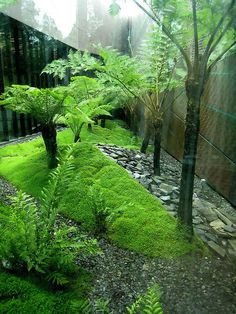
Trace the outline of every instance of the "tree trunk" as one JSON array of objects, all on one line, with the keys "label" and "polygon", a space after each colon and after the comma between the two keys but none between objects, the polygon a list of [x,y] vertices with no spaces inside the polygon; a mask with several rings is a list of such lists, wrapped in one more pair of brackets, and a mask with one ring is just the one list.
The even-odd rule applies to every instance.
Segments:
[{"label": "tree trunk", "polygon": [[160,120],[159,123],[155,124],[154,127],[154,149],[153,160],[153,164],[154,174],[160,176],[160,162],[161,144],[161,135],[162,123]]},{"label": "tree trunk", "polygon": [[106,119],[101,119],[101,127],[104,128],[105,128]]},{"label": "tree trunk", "polygon": [[81,142],[81,140],[80,133],[76,134],[75,133],[74,139],[74,143]]},{"label": "tree trunk", "polygon": [[56,159],[57,151],[57,145],[56,136],[57,136],[55,124],[52,122],[41,126],[43,127],[42,128],[42,135],[46,149],[48,157],[48,167],[51,169],[57,167],[57,157]]},{"label": "tree trunk", "polygon": [[151,136],[152,130],[151,123],[148,122],[151,122],[146,120],[148,119],[145,119],[145,127],[144,136],[140,150],[141,153],[146,153],[146,151],[148,147]]},{"label": "tree trunk", "polygon": [[88,131],[91,132],[92,132],[92,124],[90,123],[88,123]]},{"label": "tree trunk", "polygon": [[144,136],[140,150],[140,152],[145,154],[148,146],[149,144],[150,139],[151,135],[150,132],[145,133],[147,132],[145,132]]},{"label": "tree trunk", "polygon": [[181,178],[180,193],[179,203],[178,210],[178,217],[181,223],[183,223],[188,229],[191,234],[193,233],[192,220],[192,202],[194,183],[195,168],[196,162],[197,147],[198,137],[200,125],[200,108],[201,90],[197,83],[193,83],[187,82],[186,88],[188,100],[187,109],[186,121],[184,149]]},{"label": "tree trunk", "polygon": [[84,121],[78,128],[76,133],[74,135],[74,143],[81,142],[81,138],[80,135],[82,128],[84,124]]}]

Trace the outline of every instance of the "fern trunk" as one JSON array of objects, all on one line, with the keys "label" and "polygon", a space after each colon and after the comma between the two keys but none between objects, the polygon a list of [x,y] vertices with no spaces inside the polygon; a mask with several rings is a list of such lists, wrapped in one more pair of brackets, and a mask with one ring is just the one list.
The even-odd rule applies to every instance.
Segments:
[{"label": "fern trunk", "polygon": [[148,147],[151,136],[151,133],[150,126],[146,126],[145,129],[144,137],[142,143],[140,150],[141,153],[146,153],[147,147]]},{"label": "fern trunk", "polygon": [[48,157],[48,167],[51,169],[57,167],[57,157],[56,159],[57,153],[57,144],[56,135],[57,137],[56,127],[54,123],[52,122],[49,123],[44,125],[42,125],[42,135],[47,153]]},{"label": "fern trunk", "polygon": [[154,174],[160,176],[160,162],[161,144],[161,138],[162,122],[160,121],[157,123],[155,123],[154,128],[154,147],[153,164]]},{"label": "fern trunk", "polygon": [[107,119],[102,118],[101,121],[101,127],[104,128],[105,128],[106,120]]},{"label": "fern trunk", "polygon": [[188,227],[191,234],[193,233],[192,220],[192,202],[194,183],[194,178],[196,162],[197,149],[197,145],[200,126],[200,103],[202,91],[203,90],[199,84],[199,83],[192,80],[189,80],[186,85],[186,90],[188,99],[186,119],[184,150],[182,165],[181,181],[180,190],[180,194],[178,210],[178,217],[181,223]]}]

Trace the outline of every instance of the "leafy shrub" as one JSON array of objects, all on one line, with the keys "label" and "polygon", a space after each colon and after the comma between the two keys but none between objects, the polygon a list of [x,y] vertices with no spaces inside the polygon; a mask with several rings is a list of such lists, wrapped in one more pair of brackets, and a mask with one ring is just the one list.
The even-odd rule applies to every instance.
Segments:
[{"label": "leafy shrub", "polygon": [[157,286],[156,285],[154,286],[149,288],[145,294],[137,299],[131,306],[126,308],[128,313],[129,314],[137,314],[141,313],[150,314],[163,314],[163,311],[159,300],[160,296],[159,290]]},{"label": "leafy shrub", "polygon": [[[43,189],[39,207],[32,198],[23,192],[19,192],[13,200],[12,206],[7,213],[6,209],[1,210],[0,219],[1,232],[0,237],[0,259],[3,266],[8,269],[34,271],[45,274],[48,279],[54,283],[61,285],[68,283],[68,276],[77,270],[74,262],[77,254],[80,252],[89,253],[95,253],[96,243],[92,240],[84,240],[78,232],[77,228],[67,226],[62,224],[60,228],[56,225],[56,221],[60,199],[62,192],[62,186],[69,182],[74,169],[70,149],[65,157],[55,171],[51,173],[51,177],[49,181],[48,187]],[[73,234],[73,238],[67,236]]]},{"label": "leafy shrub", "polygon": [[89,193],[89,199],[91,206],[92,212],[94,216],[95,220],[95,234],[97,235],[104,234],[107,230],[106,221],[109,214],[109,209],[106,205],[106,201],[103,195],[102,189],[98,186],[94,185],[90,188]]}]

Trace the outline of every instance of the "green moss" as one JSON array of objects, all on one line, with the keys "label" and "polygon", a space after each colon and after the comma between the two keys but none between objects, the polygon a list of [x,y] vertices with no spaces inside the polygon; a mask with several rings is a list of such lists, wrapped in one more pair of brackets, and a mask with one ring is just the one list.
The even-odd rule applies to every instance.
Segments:
[{"label": "green moss", "polygon": [[80,302],[81,304],[86,301],[83,296],[84,292],[88,289],[88,280],[85,274],[81,273],[81,276],[71,288],[66,290],[51,290],[50,286],[36,278],[29,276],[25,278],[13,275],[6,272],[0,271],[0,313],[5,314],[15,313],[24,314],[32,313],[39,314],[49,314],[56,313],[54,314],[65,313],[79,313],[73,306],[74,302]]},{"label": "green moss", "polygon": [[[179,256],[195,250],[202,247],[198,241],[188,242],[185,238],[185,234],[177,229],[175,219],[167,213],[159,201],[148,192],[136,181],[130,177],[126,171],[109,158],[104,156],[97,148],[86,142],[74,144],[75,174],[69,185],[65,186],[63,196],[60,205],[60,211],[65,215],[79,222],[85,229],[95,231],[95,220],[93,215],[91,197],[91,186],[99,191],[99,198],[103,198],[106,207],[109,211],[108,224],[108,236],[119,245],[151,256],[157,256],[169,258]],[[46,157],[39,139],[35,141],[9,148],[4,148],[1,154],[3,158],[3,165],[1,173],[20,188],[37,197],[48,178],[48,170],[46,166]],[[91,143],[106,141],[106,137],[117,144],[122,142],[129,143],[131,139],[129,132],[111,122],[111,131],[95,126],[92,134],[85,129],[82,137]],[[71,141],[73,137],[69,130],[65,130],[58,135],[61,148]],[[120,137],[124,132],[126,134],[121,141]],[[35,147],[42,148],[35,152]],[[14,155],[9,157],[10,152]],[[24,156],[20,155],[23,151]]]}]

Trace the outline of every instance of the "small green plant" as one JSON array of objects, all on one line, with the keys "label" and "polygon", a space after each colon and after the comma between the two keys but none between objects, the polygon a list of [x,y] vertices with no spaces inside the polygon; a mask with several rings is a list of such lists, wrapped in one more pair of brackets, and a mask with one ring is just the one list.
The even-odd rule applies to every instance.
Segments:
[{"label": "small green plant", "polygon": [[89,198],[92,209],[92,212],[94,216],[95,220],[95,234],[97,235],[101,235],[106,233],[107,229],[107,219],[109,215],[109,209],[106,205],[106,202],[102,192],[102,189],[96,186],[92,186],[90,189],[89,194]]},{"label": "small green plant", "polygon": [[160,300],[160,294],[158,286],[154,285],[153,287],[150,287],[144,295],[139,297],[131,306],[126,308],[128,314],[163,314],[162,305],[161,307]]},{"label": "small green plant", "polygon": [[[0,260],[3,267],[9,269],[17,271],[27,270],[28,272],[35,271],[45,275],[48,280],[58,285],[63,285],[68,283],[68,279],[70,275],[76,272],[77,268],[75,261],[76,255],[80,253],[91,254],[96,252],[96,242],[93,240],[84,240],[75,227],[67,227],[64,223],[59,228],[56,223],[58,211],[58,207],[63,189],[69,182],[74,169],[71,154],[71,150],[68,150],[56,170],[52,172],[48,187],[43,189],[42,197],[40,200],[40,205],[36,205],[35,201],[31,197],[21,191],[14,197],[12,206],[7,212],[6,209],[1,210],[0,219],[1,232],[0,237]],[[73,234],[73,237],[68,237],[69,234]]]},{"label": "small green plant", "polygon": [[108,104],[104,104],[102,98],[100,97],[95,97],[97,98],[92,98],[82,101],[77,105],[70,108],[68,108],[67,112],[64,117],[62,117],[59,121],[69,126],[72,131],[74,135],[74,142],[82,141],[81,140],[80,136],[82,128],[85,124],[93,124],[95,119],[100,115],[111,116],[110,112],[108,111],[113,108],[112,106]]},{"label": "small green plant", "polygon": [[94,304],[94,310],[96,314],[112,314],[113,312],[109,309],[109,305],[110,301],[105,299],[99,298],[101,299],[97,299]]}]

